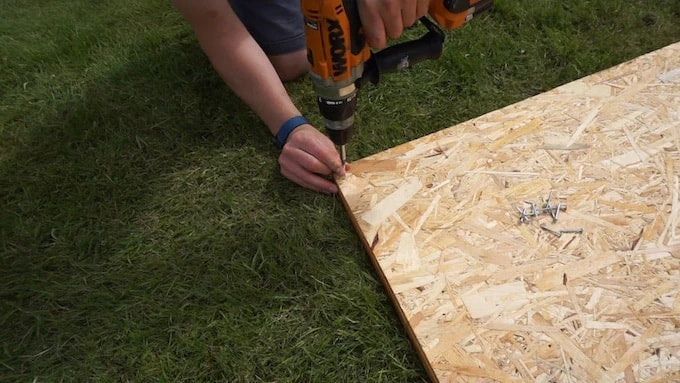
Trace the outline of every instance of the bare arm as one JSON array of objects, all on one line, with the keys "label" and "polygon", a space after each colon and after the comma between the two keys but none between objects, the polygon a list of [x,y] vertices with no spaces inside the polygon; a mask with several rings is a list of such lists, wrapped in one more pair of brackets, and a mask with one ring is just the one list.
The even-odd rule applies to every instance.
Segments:
[{"label": "bare arm", "polygon": [[[216,70],[233,92],[247,104],[262,120],[274,136],[285,121],[292,117],[301,114],[288,95],[281,80],[269,59],[233,11],[227,0],[173,0],[175,6],[182,14],[192,27],[199,43]],[[344,169],[332,143],[328,138],[309,124],[298,127],[290,136],[279,158],[282,174],[289,179],[305,187],[322,192],[333,193],[337,192],[337,186],[321,175],[333,174],[344,175]]]},{"label": "bare arm", "polygon": [[276,72],[265,54],[238,18],[226,0],[174,0],[175,5],[192,27],[199,43],[216,70],[230,88],[258,115],[274,135],[280,125],[290,117],[299,114],[299,110],[293,104]]}]

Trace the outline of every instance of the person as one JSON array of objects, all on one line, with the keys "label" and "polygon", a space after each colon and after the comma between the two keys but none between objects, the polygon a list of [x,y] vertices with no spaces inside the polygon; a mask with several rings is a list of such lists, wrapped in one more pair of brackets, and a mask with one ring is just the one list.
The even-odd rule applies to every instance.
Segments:
[{"label": "person", "polygon": [[[275,137],[281,127],[289,121],[301,121],[286,138],[278,160],[282,175],[288,179],[308,189],[331,194],[338,193],[337,185],[329,179],[328,175],[344,176],[345,169],[334,145],[326,135],[302,119],[292,119],[301,114],[288,95],[283,83],[294,80],[306,74],[309,68],[306,55],[303,18],[299,0],[262,1],[252,0],[173,0],[174,5],[191,27],[199,44],[215,69],[231,90],[253,110]],[[404,29],[412,25],[428,12],[429,0],[356,0],[367,43],[373,48],[380,49],[386,46],[388,38],[398,38]]]}]

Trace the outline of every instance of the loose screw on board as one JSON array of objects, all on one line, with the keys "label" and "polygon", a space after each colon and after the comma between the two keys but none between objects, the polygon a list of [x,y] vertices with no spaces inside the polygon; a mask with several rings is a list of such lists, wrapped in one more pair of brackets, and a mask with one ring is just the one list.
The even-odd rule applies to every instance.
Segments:
[{"label": "loose screw on board", "polygon": [[529,217],[527,216],[527,212],[526,208],[522,209],[518,207],[516,207],[520,214],[519,222],[522,223],[529,223],[530,221]]},{"label": "loose screw on board", "polygon": [[543,224],[543,225],[539,226],[544,230],[550,233],[559,237],[563,234],[567,234],[571,233],[578,234],[584,233],[582,228],[576,228],[562,229],[556,230],[549,227]]},{"label": "loose screw on board", "polygon": [[544,230],[558,237],[560,237],[562,234],[562,232],[557,230],[554,230],[550,228],[545,225],[541,225],[540,227]]},{"label": "loose screw on board", "polygon": [[530,208],[516,206],[517,211],[520,212],[519,223],[530,223],[532,218],[538,218],[540,213],[548,213],[551,215],[553,222],[556,222],[558,218],[561,211],[567,211],[567,205],[560,202],[556,205],[552,205],[552,192],[550,192],[547,200],[542,208],[538,208],[536,203],[532,201],[524,201]]}]

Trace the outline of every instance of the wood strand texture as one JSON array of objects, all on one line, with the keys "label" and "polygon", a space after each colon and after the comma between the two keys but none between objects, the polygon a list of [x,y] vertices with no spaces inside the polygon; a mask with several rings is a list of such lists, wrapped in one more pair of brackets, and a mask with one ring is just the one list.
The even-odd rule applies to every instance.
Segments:
[{"label": "wood strand texture", "polygon": [[[680,42],[612,68],[441,131],[352,163],[350,173],[338,181],[344,202],[374,264],[432,380],[442,382],[680,382]],[[551,205],[566,205],[555,222],[549,210],[533,212],[545,206],[549,195]],[[519,222],[521,212],[529,213],[528,222]]]}]

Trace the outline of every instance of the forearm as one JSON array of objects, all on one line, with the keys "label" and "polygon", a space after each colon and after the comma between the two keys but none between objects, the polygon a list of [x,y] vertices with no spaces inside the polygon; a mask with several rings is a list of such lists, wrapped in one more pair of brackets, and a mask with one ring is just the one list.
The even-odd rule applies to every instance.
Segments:
[{"label": "forearm", "polygon": [[274,135],[282,123],[292,116],[299,114],[299,111],[291,101],[279,77],[267,57],[237,17],[226,0],[206,0],[202,1],[182,0],[174,0],[175,5],[191,25],[201,46],[215,69],[230,88],[240,98],[258,115]]}]

